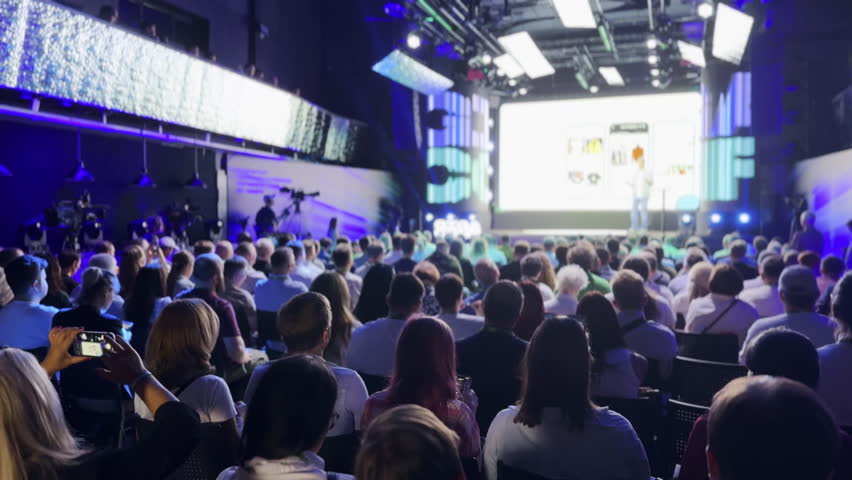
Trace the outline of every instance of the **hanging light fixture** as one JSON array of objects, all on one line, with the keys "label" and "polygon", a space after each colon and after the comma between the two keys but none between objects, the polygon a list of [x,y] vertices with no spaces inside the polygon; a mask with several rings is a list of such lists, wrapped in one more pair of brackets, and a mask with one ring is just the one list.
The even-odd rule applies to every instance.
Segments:
[{"label": "hanging light fixture", "polygon": [[65,181],[76,183],[90,183],[95,181],[94,176],[86,170],[81,155],[81,135],[79,127],[77,130],[76,147],[76,152],[77,168],[73,174],[65,180]]},{"label": "hanging light fixture", "polygon": [[140,133],[142,136],[143,164],[142,169],[140,174],[133,183],[133,186],[143,188],[156,188],[156,184],[149,175],[147,165],[147,140],[144,136],[144,125]]},{"label": "hanging light fixture", "polygon": [[206,183],[200,178],[198,167],[198,148],[194,148],[194,173],[192,177],[184,184],[184,187],[188,189],[206,189],[207,187]]}]

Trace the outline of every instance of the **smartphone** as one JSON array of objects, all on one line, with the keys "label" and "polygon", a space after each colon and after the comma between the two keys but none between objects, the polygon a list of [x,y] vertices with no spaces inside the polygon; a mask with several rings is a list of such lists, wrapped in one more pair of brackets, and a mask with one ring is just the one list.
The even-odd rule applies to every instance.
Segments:
[{"label": "smartphone", "polygon": [[460,395],[465,395],[471,388],[472,380],[470,376],[457,376],[457,380],[458,390]]},{"label": "smartphone", "polygon": [[111,348],[107,342],[107,338],[114,340],[115,338],[114,334],[109,332],[84,331],[78,334],[71,348],[71,353],[76,356],[97,357],[102,357],[105,351]]}]

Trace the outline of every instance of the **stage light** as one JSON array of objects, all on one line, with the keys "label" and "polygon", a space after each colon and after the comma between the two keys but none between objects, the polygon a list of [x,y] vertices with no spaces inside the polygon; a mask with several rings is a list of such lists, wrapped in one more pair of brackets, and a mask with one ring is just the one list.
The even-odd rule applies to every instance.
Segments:
[{"label": "stage light", "polygon": [[521,96],[527,95],[528,91],[528,89],[524,87],[521,87],[518,92]]},{"label": "stage light", "polygon": [[706,60],[703,48],[697,45],[693,45],[679,40],[677,43],[682,59],[698,67],[706,67]]},{"label": "stage light", "polygon": [[659,43],[656,37],[652,35],[646,41],[646,46],[649,50],[653,50],[657,48],[659,44]]},{"label": "stage light", "polygon": [[711,224],[717,225],[721,223],[723,219],[722,215],[718,213],[711,213],[709,218]]},{"label": "stage light", "polygon": [[472,222],[475,221],[476,221],[477,216],[473,213],[472,213],[468,215],[468,220]]},{"label": "stage light", "polygon": [[705,0],[700,3],[697,8],[697,13],[700,18],[705,19],[712,17],[715,11],[715,8],[712,0]]},{"label": "stage light", "polygon": [[652,68],[650,71],[651,76],[654,77],[659,77],[661,73],[661,70],[658,68]]},{"label": "stage light", "polygon": [[516,78],[524,74],[524,69],[510,54],[504,54],[493,59],[494,64],[498,67],[497,72],[497,76],[507,76],[510,78]]},{"label": "stage light", "polygon": [[489,164],[487,168],[487,174],[489,177],[493,176],[494,172],[494,170],[493,166]]},{"label": "stage light", "polygon": [[738,214],[738,222],[743,225],[749,224],[751,221],[751,217],[749,213],[745,212]]},{"label": "stage light", "polygon": [[77,152],[77,168],[73,174],[66,179],[66,181],[76,183],[91,183],[95,180],[93,175],[85,169],[85,166],[81,156],[81,135],[79,127],[77,130],[76,144]]},{"label": "stage light", "polygon": [[421,38],[418,33],[412,32],[407,35],[406,40],[407,45],[410,49],[415,50],[419,48],[422,44]]},{"label": "stage light", "polygon": [[485,201],[487,202],[491,202],[493,199],[494,198],[493,193],[491,190],[487,190],[485,194]]},{"label": "stage light", "polygon": [[659,78],[653,78],[651,82],[651,85],[656,88],[659,88],[661,85],[662,84]]},{"label": "stage light", "polygon": [[489,141],[487,145],[487,149],[490,153],[491,152],[494,150],[495,146],[493,142],[494,141]]},{"label": "stage light", "polygon": [[481,57],[481,61],[483,65],[490,65],[492,61],[492,58],[490,54],[486,53],[484,53]]},{"label": "stage light", "polygon": [[620,73],[616,67],[599,67],[598,71],[608,84],[612,86],[624,86],[625,84],[624,80]]},{"label": "stage light", "polygon": [[430,213],[426,213],[425,218],[426,221],[428,222],[432,222],[434,219],[434,214]]},{"label": "stage light", "polygon": [[682,224],[685,225],[690,225],[693,221],[694,219],[692,215],[688,213],[683,213],[685,214],[682,214],[680,219]]},{"label": "stage light", "polygon": [[506,50],[521,66],[525,72],[530,78],[534,79],[554,74],[555,70],[536,44],[528,32],[524,31],[513,34],[499,37],[498,41]]},{"label": "stage light", "polygon": [[648,55],[647,60],[650,65],[656,65],[658,64],[660,60],[659,56],[655,53],[652,53]]},{"label": "stage light", "polygon": [[446,215],[446,219],[449,220],[454,220],[456,218],[454,214],[450,213]]},{"label": "stage light", "polygon": [[207,187],[206,183],[200,178],[198,167],[198,149],[194,147],[194,173],[192,177],[184,184],[184,188],[191,189],[206,189]]},{"label": "stage light", "polygon": [[514,79],[510,79],[508,82],[509,86],[516,86],[518,82]]},{"label": "stage light", "polygon": [[591,85],[589,88],[590,93],[595,94],[599,92],[599,87],[596,85]]},{"label": "stage light", "polygon": [[573,28],[592,29],[597,27],[595,15],[589,0],[553,0],[553,5],[565,28]]},{"label": "stage light", "polygon": [[405,7],[398,2],[386,2],[383,7],[385,14],[391,17],[398,18],[404,18],[406,13]]},{"label": "stage light", "polygon": [[747,46],[754,21],[754,18],[736,9],[720,3],[717,8],[713,35],[712,56],[735,65],[739,65],[745,52]]},{"label": "stage light", "polygon": [[143,136],[143,160],[142,169],[140,174],[133,183],[133,186],[143,188],[156,188],[156,184],[150,176],[148,172],[147,163],[147,141]]}]

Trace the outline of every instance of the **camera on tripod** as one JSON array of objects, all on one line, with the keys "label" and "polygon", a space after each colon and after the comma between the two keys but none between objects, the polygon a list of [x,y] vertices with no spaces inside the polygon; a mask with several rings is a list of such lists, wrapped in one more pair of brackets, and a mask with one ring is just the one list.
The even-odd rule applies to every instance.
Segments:
[{"label": "camera on tripod", "polygon": [[286,193],[290,193],[290,198],[295,202],[301,202],[310,197],[316,197],[320,195],[319,191],[307,193],[302,189],[291,188],[287,187],[281,187],[278,192]]}]

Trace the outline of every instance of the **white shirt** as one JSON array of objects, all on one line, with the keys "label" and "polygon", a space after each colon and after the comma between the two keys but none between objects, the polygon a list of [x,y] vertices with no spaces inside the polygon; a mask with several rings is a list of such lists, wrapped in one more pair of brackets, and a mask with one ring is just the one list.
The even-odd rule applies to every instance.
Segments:
[{"label": "white shirt", "polygon": [[[258,457],[248,460],[245,466],[237,466],[226,469],[218,476],[216,480],[327,480],[324,460],[315,453],[310,451],[305,451],[299,456],[293,456],[276,460],[269,460]],[[337,473],[337,478],[341,480],[354,480],[354,476]]]},{"label": "white shirt", "polygon": [[351,337],[346,359],[346,366],[356,371],[371,375],[375,375],[389,377],[394,367],[395,353],[396,347],[400,334],[405,323],[405,319],[382,318],[366,324],[354,331]]},{"label": "white shirt", "polygon": [[759,276],[752,279],[744,280],[743,284],[744,286],[744,290],[747,290],[765,285],[761,276]]},{"label": "white shirt", "polygon": [[484,328],[484,318],[478,316],[461,313],[440,313],[437,317],[446,322],[452,329],[455,341],[459,341],[478,333]]},{"label": "white shirt", "polygon": [[351,272],[346,272],[344,278],[346,282],[349,289],[351,304],[350,308],[354,311],[355,308],[359,299],[363,283],[363,279],[359,276]]},{"label": "white shirt", "polygon": [[784,305],[780,298],[778,287],[774,285],[768,285],[764,284],[758,287],[745,290],[739,295],[740,299],[749,303],[756,309],[760,318],[764,318],[779,315],[784,313]]},{"label": "white shirt", "polygon": [[19,300],[13,300],[0,310],[0,345],[22,349],[31,349],[49,346],[48,335],[52,325],[53,316],[58,312],[57,308]]},{"label": "white shirt", "polygon": [[578,303],[577,297],[563,293],[559,293],[555,298],[545,302],[544,305],[546,312],[558,315],[572,315],[576,314]]},{"label": "white shirt", "polygon": [[606,408],[597,408],[587,416],[582,431],[571,431],[558,408],[545,408],[542,413],[542,423],[533,428],[514,422],[519,407],[513,406],[498,413],[489,428],[484,449],[484,468],[486,480],[497,480],[497,465],[499,461],[516,468],[548,478],[565,478],[589,480],[636,479],[650,479],[649,465],[645,451],[630,423],[622,416]]},{"label": "white shirt", "polygon": [[259,282],[267,279],[267,276],[262,272],[256,270],[250,266],[246,270],[246,277],[241,286],[244,289],[253,294],[255,292],[256,286]]},{"label": "white shirt", "polygon": [[542,282],[538,282],[530,277],[523,277],[522,280],[529,281],[535,283],[539,290],[542,296],[543,301],[547,302],[554,299],[556,295],[551,288]]},{"label": "white shirt", "polygon": [[672,304],[672,309],[675,314],[680,314],[685,317],[688,311],[690,303],[689,296],[689,292],[687,288],[676,295]]},{"label": "white shirt", "polygon": [[[731,296],[712,293],[700,298],[697,298],[691,302],[686,317],[686,325],[685,330],[690,333],[724,334],[729,333],[737,335],[739,343],[742,347],[749,329],[758,318],[758,311],[745,301],[737,301],[720,319],[719,316],[736,300]],[[715,324],[712,323],[718,318]]]},{"label": "white shirt", "polygon": [[[651,319],[656,323],[662,325],[674,331],[676,324],[676,316],[671,306],[666,300],[659,296],[649,299],[654,302],[657,313],[657,318]],[[604,295],[610,302],[614,302],[614,294],[611,292]]]},{"label": "white shirt", "polygon": [[655,293],[668,302],[670,307],[673,300],[674,296],[671,290],[667,287],[663,285],[658,284],[652,281],[649,281],[644,284]]},{"label": "white shirt", "polygon": [[188,290],[192,290],[194,287],[194,283],[186,277],[181,276],[176,280],[175,285],[175,291],[169,292],[172,296],[177,297],[181,293]]},{"label": "white shirt", "polygon": [[[631,330],[624,335],[628,348],[650,360],[657,360],[660,374],[664,379],[670,373],[673,359],[677,354],[677,344],[674,333],[670,329],[650,320],[643,325]],[[640,317],[644,319],[644,314],[640,311],[620,311],[618,315],[618,322],[620,327],[624,328]]]},{"label": "white shirt", "polygon": [[[364,406],[369,396],[365,385],[361,378],[355,371],[329,363],[330,367],[336,378],[338,391],[336,403],[334,409],[334,424],[326,435],[330,437],[348,434],[360,429],[360,420]],[[259,366],[254,370],[245,391],[244,400],[249,405],[263,376],[272,364],[271,362]]]},{"label": "white shirt", "polygon": [[828,317],[814,312],[798,312],[796,313],[786,313],[756,321],[749,330],[745,341],[739,355],[739,362],[744,365],[744,358],[745,350],[749,343],[762,332],[773,328],[784,327],[798,332],[809,338],[817,349],[835,342],[834,334],[837,327],[836,323]]},{"label": "white shirt", "polygon": [[632,176],[629,184],[632,188],[633,197],[639,199],[646,199],[650,197],[650,191],[653,184],[653,179],[652,172],[646,167],[645,169],[641,169],[635,164],[632,165]]},{"label": "white shirt", "polygon": [[256,305],[258,311],[271,312],[278,312],[281,306],[287,302],[294,296],[309,291],[304,284],[293,279],[287,275],[281,275],[273,274],[266,280],[257,283],[254,296]]},{"label": "white shirt", "polygon": [[600,372],[592,374],[590,386],[592,396],[598,396],[614,398],[637,398],[641,381],[633,366],[633,352],[626,348],[615,348],[606,352],[603,359],[604,365]]},{"label": "white shirt", "polygon": [[293,280],[303,283],[308,288],[318,274],[318,273],[305,262],[300,262],[302,263],[298,263],[290,274]]},{"label": "white shirt", "polygon": [[681,272],[669,282],[668,287],[675,297],[681,292],[687,290],[689,283],[689,277],[688,272]]},{"label": "white shirt", "polygon": [[850,382],[850,371],[852,371],[852,342],[846,341],[828,345],[818,349],[820,369],[819,383],[817,391],[834,415],[839,425],[852,425],[852,382]]},{"label": "white shirt", "polygon": [[[200,418],[201,423],[221,423],[235,418],[237,414],[229,388],[223,379],[214,375],[206,375],[197,379],[184,389],[178,397],[181,403],[185,404],[197,412]],[[154,417],[138,395],[134,395],[134,412],[145,420],[153,421]],[[178,388],[172,390],[173,394]]]}]

